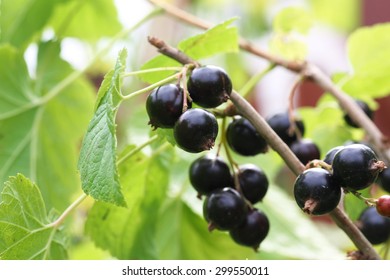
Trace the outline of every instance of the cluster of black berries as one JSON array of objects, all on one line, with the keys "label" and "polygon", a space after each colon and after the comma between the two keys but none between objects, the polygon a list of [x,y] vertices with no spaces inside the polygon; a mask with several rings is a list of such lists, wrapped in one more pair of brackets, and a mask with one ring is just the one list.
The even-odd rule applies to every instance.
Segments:
[{"label": "cluster of black berries", "polygon": [[204,66],[193,69],[187,81],[188,97],[184,91],[179,85],[171,84],[161,86],[154,90],[147,98],[146,107],[150,120],[150,124],[156,128],[173,128],[175,141],[180,148],[191,153],[196,153],[211,149],[214,145],[218,132],[218,124],[214,115],[206,110],[199,108],[192,109],[192,101],[196,104],[204,108],[213,108],[218,106],[229,99],[232,89],[232,84],[230,78],[223,69],[215,66]]},{"label": "cluster of black berries", "polygon": [[[229,232],[233,240],[239,244],[257,249],[269,232],[269,221],[264,213],[252,205],[262,200],[268,190],[268,180],[262,169],[252,164],[239,165],[235,180],[226,162],[219,156],[208,154],[197,159],[191,164],[189,174],[191,184],[198,193],[198,198],[205,194],[204,209],[204,217],[208,221],[210,230],[217,229]],[[173,128],[173,133],[177,146],[190,153],[198,153],[213,148],[218,132],[218,124],[214,115],[204,109],[217,107],[228,100],[232,90],[232,84],[230,78],[223,69],[213,66],[202,66],[194,69],[189,76],[187,82],[188,98],[180,86],[172,84],[161,86],[152,92],[148,97],[146,107],[150,120],[150,124],[156,128]],[[252,155],[266,151],[267,144],[262,138],[259,144],[259,135],[251,124],[244,118],[236,117],[227,129],[226,135],[229,146],[234,150],[239,152],[243,149],[242,155]],[[201,107],[192,109],[192,102]]]},{"label": "cluster of black berries", "polygon": [[378,160],[373,150],[368,146],[361,144],[351,144],[353,145],[335,147],[328,152],[323,162],[326,163],[328,168],[312,168],[308,169],[299,175],[296,180],[294,186],[294,195],[297,203],[303,211],[313,215],[320,215],[325,214],[336,208],[340,200],[342,187],[346,191],[355,192],[366,188],[376,181],[378,174],[385,168],[384,163]]},{"label": "cluster of black berries", "polygon": [[251,247],[256,250],[267,235],[269,231],[269,221],[266,215],[260,210],[253,207],[252,205],[261,201],[264,197],[268,189],[268,180],[263,170],[252,164],[246,164],[239,166],[235,179],[231,173],[228,164],[219,156],[208,154],[195,160],[191,165],[189,171],[189,176],[191,184],[198,193],[198,197],[206,196],[203,206],[203,212],[210,231],[215,229],[223,231],[229,231],[230,235],[235,242],[241,245]]}]

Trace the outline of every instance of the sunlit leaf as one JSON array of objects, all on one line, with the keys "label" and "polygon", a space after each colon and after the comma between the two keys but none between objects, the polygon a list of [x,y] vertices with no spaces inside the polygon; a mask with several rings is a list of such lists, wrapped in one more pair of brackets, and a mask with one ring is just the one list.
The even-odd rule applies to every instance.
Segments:
[{"label": "sunlit leaf", "polygon": [[[202,33],[181,41],[178,45],[178,49],[183,52],[191,58],[196,60],[212,56],[220,53],[237,52],[238,50],[238,37],[237,28],[231,25],[236,19],[235,17],[213,27]],[[146,62],[142,67],[142,69],[150,69],[159,67],[178,66],[181,64],[165,55],[159,55]],[[174,73],[169,71],[165,72],[161,72],[149,73],[141,75],[141,78],[148,83],[154,83]]]},{"label": "sunlit leaf", "polygon": [[388,36],[390,29],[390,23],[385,23],[367,27],[360,28],[350,35],[348,42],[348,55],[353,68],[353,72],[343,85],[343,89],[348,93],[356,97],[363,96],[369,96],[373,98],[383,97],[389,94],[390,90],[390,81],[388,78],[388,73],[390,69],[390,36]]},{"label": "sunlit leaf", "polygon": [[310,13],[306,10],[302,8],[294,7],[289,7],[280,11],[275,17],[273,21],[273,28],[275,32],[282,33],[297,32],[303,34],[307,34],[313,24],[313,19]]},{"label": "sunlit leaf", "polygon": [[47,42],[39,44],[38,60],[36,80],[29,76],[22,54],[11,47],[7,46],[0,47],[0,57],[3,62],[0,66],[0,134],[0,181],[4,182],[8,177],[20,172],[24,174],[39,184],[42,195],[47,206],[62,209],[70,203],[70,197],[80,184],[79,178],[75,168],[77,164],[77,145],[87,125],[93,105],[93,94],[91,86],[82,78],[77,78],[66,87],[60,88],[58,92],[49,98],[44,100],[54,87],[74,71],[68,64],[59,58],[59,43]]},{"label": "sunlit leaf", "polygon": [[321,0],[308,0],[309,4],[313,12],[315,19],[330,26],[342,31],[349,32],[355,29],[360,25],[362,4],[360,1],[352,0],[345,0],[341,1],[337,0],[329,0],[325,1]]},{"label": "sunlit leaf", "polygon": [[50,24],[54,27],[56,33],[61,37],[76,37],[85,40],[95,41],[100,39],[105,36],[113,36],[122,29],[121,25],[119,21],[115,5],[113,0],[86,0],[80,1],[70,0],[72,1],[67,1],[62,5],[58,5],[53,16],[52,16]]},{"label": "sunlit leaf", "polygon": [[197,60],[203,58],[209,57],[220,53],[229,52],[238,52],[238,37],[237,28],[231,25],[237,18],[233,18],[226,21],[211,28],[205,32],[194,36],[184,40],[179,43],[178,46],[179,49],[190,57]]},{"label": "sunlit leaf", "polygon": [[0,43],[8,42],[13,45],[22,48],[26,47],[31,40],[37,33],[41,32],[47,23],[55,8],[58,4],[66,0],[31,0],[27,1],[23,0],[2,0],[0,3],[1,16],[0,17]]},{"label": "sunlit leaf", "polygon": [[2,194],[2,201],[0,204],[0,259],[17,259],[21,260],[34,259],[63,259],[67,258],[67,253],[65,247],[65,240],[63,234],[56,229],[48,225],[52,222],[48,216],[45,205],[38,187],[28,179],[19,173],[16,177],[12,177],[5,184]]},{"label": "sunlit leaf", "polygon": [[271,51],[287,59],[296,60],[304,60],[308,51],[306,36],[313,24],[313,20],[312,17],[308,11],[302,8],[292,7],[287,7],[289,8],[282,9],[275,17],[273,21],[273,35],[269,43]]}]

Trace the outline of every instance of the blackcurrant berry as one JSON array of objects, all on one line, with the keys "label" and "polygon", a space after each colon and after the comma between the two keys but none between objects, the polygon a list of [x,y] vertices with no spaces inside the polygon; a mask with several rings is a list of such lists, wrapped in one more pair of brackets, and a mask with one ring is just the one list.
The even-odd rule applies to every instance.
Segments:
[{"label": "blackcurrant berry", "polygon": [[226,72],[222,68],[214,66],[209,65],[204,67],[195,68],[191,73],[188,80],[187,85],[188,90],[193,102],[204,108],[214,108],[227,101],[232,91],[232,84],[230,79]]},{"label": "blackcurrant berry", "polygon": [[[355,101],[360,108],[371,120],[373,117],[373,112],[366,103],[360,100],[355,100]],[[348,125],[355,128],[359,128],[360,126],[353,121],[348,114],[344,114],[344,119]]]},{"label": "blackcurrant berry", "polygon": [[304,212],[314,215],[320,215],[328,213],[337,207],[341,197],[341,188],[338,183],[327,170],[320,168],[311,168],[300,174],[297,178],[294,185],[294,196],[297,203]]},{"label": "blackcurrant berry", "polygon": [[376,203],[376,209],[379,214],[383,216],[390,217],[390,195],[384,195],[380,197],[379,197]]},{"label": "blackcurrant berry", "polygon": [[203,207],[203,211],[205,219],[209,222],[209,231],[215,228],[221,230],[230,230],[239,226],[245,221],[248,210],[248,206],[243,198],[235,189],[231,188],[225,188],[221,190],[217,190],[213,192],[205,199]]},{"label": "blackcurrant berry", "polygon": [[[292,144],[293,142],[297,140],[297,134],[295,131],[291,132],[290,130],[291,122],[290,124],[289,114],[287,113],[279,113],[274,115],[267,119],[267,122],[269,125],[282,140],[288,145]],[[300,120],[295,120],[295,124],[300,134],[300,136],[304,136],[304,125],[302,121]]]},{"label": "blackcurrant berry", "polygon": [[[182,113],[183,105],[183,100],[184,94],[182,89],[176,85],[172,84],[168,84],[159,87],[152,91],[149,95],[146,101],[146,109],[150,120],[149,123],[152,127],[169,128],[173,128],[175,123],[178,119]],[[191,107],[191,102],[187,102],[190,109]]]},{"label": "blackcurrant berry", "polygon": [[345,147],[343,146],[337,146],[329,150],[325,156],[325,157],[323,161],[328,164],[331,165],[332,165],[334,157],[337,152],[343,148]]},{"label": "blackcurrant berry", "polygon": [[210,154],[208,154],[195,160],[191,165],[189,171],[189,178],[192,185],[199,195],[208,195],[213,191],[217,189],[222,189],[226,187],[234,187],[233,179],[229,167],[225,161],[220,157]]},{"label": "blackcurrant berry", "polygon": [[375,207],[369,207],[363,211],[358,219],[357,225],[360,230],[367,239],[370,242],[375,245],[385,242],[390,238],[390,218],[379,215]]},{"label": "blackcurrant berry", "polygon": [[342,187],[355,191],[364,189],[370,185],[376,180],[378,173],[382,171],[384,167],[383,162],[379,161],[372,149],[365,145],[359,144],[353,144],[343,148],[335,154],[332,165],[333,169],[333,174],[339,181]]},{"label": "blackcurrant berry", "polygon": [[230,230],[230,235],[234,241],[238,244],[245,246],[251,247],[257,250],[261,242],[265,239],[268,234],[270,226],[269,221],[266,215],[261,211],[256,209],[252,209],[247,215],[244,223],[238,227],[234,229]]},{"label": "blackcurrant berry", "polygon": [[291,150],[304,165],[305,165],[312,160],[321,158],[320,157],[320,151],[318,147],[314,142],[309,139],[303,139],[293,142],[290,146]]},{"label": "blackcurrant berry", "polygon": [[390,168],[386,168],[381,172],[379,173],[377,182],[381,187],[384,190],[389,193],[390,193]]},{"label": "blackcurrant berry", "polygon": [[265,140],[256,130],[254,126],[245,118],[241,117],[237,117],[229,124],[226,131],[226,135],[227,141],[231,149],[237,153],[244,156],[253,156],[258,154],[267,152],[268,148],[267,142]]},{"label": "blackcurrant berry", "polygon": [[180,148],[188,152],[192,153],[196,153],[211,149],[214,145],[218,132],[218,124],[216,119],[214,115],[207,111],[199,108],[190,109],[183,113],[175,124],[174,129],[174,137],[177,144]]},{"label": "blackcurrant berry", "polygon": [[240,187],[243,194],[245,198],[253,204],[257,203],[263,199],[268,189],[269,184],[268,179],[263,170],[252,164],[246,164],[239,167],[238,176]]}]

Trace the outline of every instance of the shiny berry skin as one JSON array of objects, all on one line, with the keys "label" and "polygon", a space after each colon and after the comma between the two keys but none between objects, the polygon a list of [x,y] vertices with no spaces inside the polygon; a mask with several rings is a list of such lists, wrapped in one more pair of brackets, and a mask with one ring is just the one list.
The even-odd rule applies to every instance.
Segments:
[{"label": "shiny berry skin", "polygon": [[267,142],[265,140],[256,130],[254,126],[247,119],[242,117],[238,117],[233,120],[228,126],[226,131],[226,135],[227,141],[231,149],[237,153],[244,156],[253,156],[258,154],[267,152],[268,148]]},{"label": "shiny berry skin", "polygon": [[380,197],[379,197],[376,203],[376,209],[379,214],[383,216],[390,217],[390,195],[384,195]]},{"label": "shiny berry skin", "polygon": [[192,185],[199,195],[208,195],[213,191],[218,189],[222,189],[226,187],[234,187],[233,178],[230,172],[229,166],[227,164],[222,158],[212,154],[208,154],[197,159],[190,165],[189,174],[189,178]]},{"label": "shiny berry skin", "polygon": [[[371,120],[373,117],[373,112],[366,103],[360,100],[355,100],[355,101],[360,108]],[[353,121],[348,114],[344,114],[344,119],[346,123],[350,126],[355,128],[359,128],[360,126]]]},{"label": "shiny berry skin", "polygon": [[268,179],[263,170],[252,164],[240,165],[238,173],[238,178],[241,190],[245,198],[253,204],[254,204],[262,200],[266,194],[269,184]]},{"label": "shiny berry skin", "polygon": [[338,183],[327,170],[320,168],[312,168],[305,171],[298,176],[294,184],[294,197],[299,207],[306,213],[314,215],[322,215],[330,212],[336,208],[341,198],[341,188]]},{"label": "shiny berry skin", "polygon": [[345,147],[343,146],[337,146],[329,150],[325,156],[323,161],[328,164],[331,165],[332,165],[334,157],[337,152],[343,148]]},{"label": "shiny berry skin", "polygon": [[[289,130],[291,125],[288,113],[279,113],[274,115],[267,119],[267,122],[269,125],[275,132],[287,145],[291,145],[293,142],[297,140],[297,135],[295,131],[291,134]],[[296,127],[300,133],[300,137],[304,135],[304,125],[302,121],[300,120],[295,120],[295,123]]]},{"label": "shiny berry skin", "polygon": [[222,68],[210,65],[206,66],[200,67],[194,69],[191,73],[188,80],[187,85],[188,90],[193,102],[202,107],[207,108],[214,108],[220,105],[228,100],[230,95],[232,91],[232,83],[228,75]]},{"label": "shiny berry skin", "polygon": [[211,149],[214,145],[218,132],[218,124],[216,119],[214,115],[207,111],[199,108],[190,109],[183,113],[175,124],[174,129],[174,137],[176,142],[178,146],[185,151],[192,153],[196,153]]},{"label": "shiny berry skin", "polygon": [[361,144],[353,144],[343,148],[335,154],[332,165],[333,169],[333,174],[339,181],[342,187],[346,188],[353,191],[361,190],[368,187],[370,185],[375,181],[379,172],[382,171],[383,167],[377,159],[375,153],[368,146]]},{"label": "shiny berry skin", "polygon": [[242,224],[245,220],[248,212],[248,206],[243,198],[235,189],[231,188],[223,188],[225,189],[213,191],[205,200],[203,206],[203,213],[205,218],[209,223],[209,230],[213,230],[215,228],[221,230],[230,230],[235,228]]},{"label": "shiny berry skin", "polygon": [[389,193],[390,193],[390,167],[387,168],[383,170],[383,171],[379,173],[377,180],[377,182],[382,189]]},{"label": "shiny berry skin", "polygon": [[[183,98],[184,94],[182,89],[176,85],[172,84],[168,84],[159,87],[150,93],[146,101],[146,109],[150,120],[149,123],[152,127],[169,128],[173,128],[175,123],[178,119],[182,113],[183,105]],[[191,107],[191,102],[188,102],[188,106]]]},{"label": "shiny berry skin", "polygon": [[229,232],[232,239],[238,244],[245,246],[251,247],[257,250],[261,242],[265,239],[268,234],[270,226],[269,220],[265,214],[261,211],[257,209],[252,209],[247,215],[244,223],[238,227],[234,229]]},{"label": "shiny berry skin", "polygon": [[390,218],[379,215],[375,207],[369,207],[363,211],[358,219],[357,225],[360,230],[367,239],[370,242],[375,245],[383,243],[387,241],[390,237]]},{"label": "shiny berry skin", "polygon": [[297,157],[301,162],[301,163],[305,165],[309,162],[315,159],[319,159],[320,157],[320,151],[318,147],[314,142],[309,139],[302,139],[294,142],[289,146],[291,150]]}]

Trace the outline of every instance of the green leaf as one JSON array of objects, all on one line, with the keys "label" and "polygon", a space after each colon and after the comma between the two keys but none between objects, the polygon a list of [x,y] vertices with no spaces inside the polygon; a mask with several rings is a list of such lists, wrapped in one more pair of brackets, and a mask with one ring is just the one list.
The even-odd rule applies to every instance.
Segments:
[{"label": "green leaf", "polygon": [[72,0],[74,1],[66,1],[63,5],[59,5],[56,9],[51,21],[51,25],[54,27],[56,34],[61,37],[76,37],[85,40],[96,41],[105,36],[107,37],[112,36],[119,32],[122,27],[119,21],[115,5],[113,0],[88,0],[78,1]]},{"label": "green leaf", "polygon": [[[202,33],[181,41],[178,45],[178,49],[193,59],[197,60],[213,56],[220,53],[237,52],[239,48],[238,45],[238,35],[237,28],[231,25],[236,19],[235,17],[213,27]],[[162,55],[158,55],[147,62],[140,68],[144,70],[160,67],[171,67],[180,66],[181,64],[169,57]],[[175,72],[166,71],[162,72],[157,72],[140,75],[141,79],[149,83],[155,83],[173,74]]]},{"label": "green leaf", "polygon": [[[59,58],[60,49],[59,43],[47,42],[39,44],[36,80],[30,78],[22,54],[9,46],[0,47],[0,77],[0,182],[4,182],[8,177],[20,172],[24,174],[39,184],[42,195],[47,206],[62,209],[70,203],[70,197],[80,184],[79,177],[76,170],[79,141],[87,125],[93,103],[93,92],[91,86],[82,78],[76,78],[66,86],[59,86],[56,93],[47,98],[47,95],[53,93],[52,89],[73,73],[73,69],[65,62]],[[0,190],[4,186],[0,185]]]},{"label": "green leaf", "polygon": [[353,68],[353,72],[349,80],[346,80],[343,89],[350,94],[356,97],[363,96],[369,96],[373,98],[385,97],[390,91],[390,80],[388,77],[388,72],[390,68],[390,38],[388,35],[390,31],[390,23],[385,24],[380,24],[368,27],[364,27],[357,30],[351,34],[348,40],[348,55]]},{"label": "green leaf", "polygon": [[309,31],[313,24],[313,19],[310,13],[306,10],[302,8],[294,7],[289,7],[280,11],[275,17],[273,21],[273,27],[274,31],[281,33],[285,33],[296,32],[303,34],[307,34]]},{"label": "green leaf", "polygon": [[304,60],[308,51],[305,35],[307,35],[313,23],[312,17],[308,11],[304,9],[295,7],[289,7],[280,11],[275,17],[273,23],[274,34],[269,43],[271,51],[288,59],[295,60]]},{"label": "green leaf", "polygon": [[15,46],[25,48],[35,35],[43,30],[53,12],[55,7],[65,0],[2,0],[0,3],[1,14],[0,21],[0,43],[8,42]]},{"label": "green leaf", "polygon": [[49,224],[53,221],[48,217],[45,205],[38,187],[28,179],[19,173],[16,177],[11,177],[5,184],[2,194],[2,201],[0,204],[0,259],[17,259],[21,260],[34,259],[67,259],[67,254],[65,247],[65,239],[62,233]]},{"label": "green leaf", "polygon": [[124,187],[123,191],[128,204],[128,208],[118,207],[114,205],[101,202],[96,202],[88,215],[86,226],[86,232],[94,241],[97,246],[109,250],[112,255],[120,259],[154,259],[158,258],[154,237],[156,233],[156,225],[159,219],[158,212],[166,196],[172,159],[172,149],[169,149],[161,154],[148,158],[141,153],[137,153],[127,160],[120,166],[121,182]]},{"label": "green leaf", "polygon": [[237,28],[230,25],[238,18],[232,18],[209,29],[203,33],[194,36],[184,40],[179,43],[178,46],[179,49],[190,57],[196,60],[213,56],[220,53],[234,52],[238,52],[238,35]]},{"label": "green leaf", "polygon": [[107,74],[99,90],[96,104],[97,108],[93,117],[89,124],[87,132],[82,143],[78,166],[81,177],[83,191],[98,201],[102,201],[112,203],[121,206],[127,206],[122,192],[116,163],[117,157],[116,155],[117,149],[116,128],[115,119],[118,107],[122,99],[120,93],[122,79],[121,75],[124,73],[127,54],[126,50],[122,50],[119,55],[114,70]]},{"label": "green leaf", "polygon": [[329,0],[325,1],[321,0],[308,0],[309,4],[313,12],[315,19],[336,28],[341,31],[349,32],[355,29],[360,25],[361,16],[361,8],[362,2],[354,0],[345,0],[341,1],[337,0]]}]

